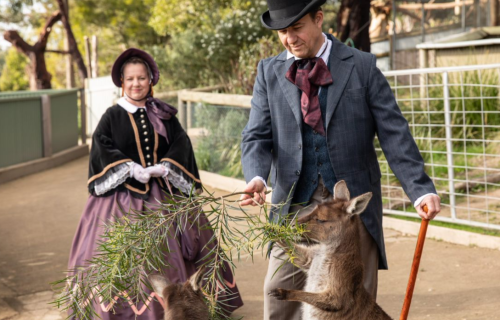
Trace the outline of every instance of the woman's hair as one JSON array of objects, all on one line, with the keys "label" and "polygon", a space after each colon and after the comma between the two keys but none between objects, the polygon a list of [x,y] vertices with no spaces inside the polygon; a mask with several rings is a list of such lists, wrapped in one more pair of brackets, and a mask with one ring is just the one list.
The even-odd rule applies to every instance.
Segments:
[{"label": "woman's hair", "polygon": [[141,64],[145,65],[150,81],[152,81],[153,77],[150,67],[147,62],[142,59],[138,57],[132,57],[124,62],[121,67],[121,76],[123,79],[123,72],[127,64]]}]

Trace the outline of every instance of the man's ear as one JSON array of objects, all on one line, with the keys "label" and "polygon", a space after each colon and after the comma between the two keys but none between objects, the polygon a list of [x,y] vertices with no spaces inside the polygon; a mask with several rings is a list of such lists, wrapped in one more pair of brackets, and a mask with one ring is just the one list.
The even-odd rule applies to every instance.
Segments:
[{"label": "man's ear", "polygon": [[346,210],[348,214],[353,215],[358,215],[362,213],[366,208],[369,202],[372,197],[372,192],[369,192],[354,198],[351,200],[349,202]]},{"label": "man's ear", "polygon": [[316,14],[314,21],[317,25],[322,26],[324,18],[324,15],[322,10],[319,10]]}]

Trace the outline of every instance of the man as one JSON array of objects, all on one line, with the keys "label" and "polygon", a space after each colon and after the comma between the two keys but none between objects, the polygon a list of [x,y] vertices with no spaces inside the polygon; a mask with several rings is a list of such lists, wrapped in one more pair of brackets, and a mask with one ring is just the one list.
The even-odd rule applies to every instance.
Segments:
[{"label": "man", "polygon": [[[364,287],[376,298],[378,268],[387,269],[387,264],[383,239],[382,218],[381,174],[373,142],[376,133],[391,167],[422,218],[431,219],[440,211],[440,201],[432,182],[425,173],[423,160],[409,130],[407,121],[401,114],[388,83],[376,65],[375,56],[346,46],[331,36],[322,33],[323,13],[320,7],[327,0],[267,0],[269,9],[260,18],[266,28],[277,30],[280,39],[286,50],[277,56],[260,61],[253,93],[252,106],[248,123],[242,133],[242,156],[243,172],[248,183],[245,191],[251,194],[242,197],[241,205],[263,203],[265,199],[266,181],[270,174],[273,188],[272,202],[276,204],[287,200],[289,193],[294,196],[280,212],[295,212],[300,208],[299,215],[308,214],[319,203],[331,197],[336,181],[345,180],[352,196],[372,191],[373,197],[365,212],[361,216],[365,227],[360,234],[365,275]],[[275,300],[266,294],[273,288],[301,289],[305,281],[304,273],[288,263],[276,271],[287,255],[275,245],[271,251],[268,273],[264,284],[265,304],[264,319],[300,319],[300,303]],[[306,208],[291,203],[309,203]],[[428,214],[422,210],[424,203],[428,208]]]}]

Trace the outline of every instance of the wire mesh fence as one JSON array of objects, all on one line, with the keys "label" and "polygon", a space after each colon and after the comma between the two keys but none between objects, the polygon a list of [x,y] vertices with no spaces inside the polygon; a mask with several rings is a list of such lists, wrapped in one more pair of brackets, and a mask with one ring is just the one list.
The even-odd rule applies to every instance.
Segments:
[{"label": "wire mesh fence", "polygon": [[[438,219],[469,225],[500,229],[500,114],[499,101],[500,65],[483,65],[450,68],[395,71],[385,73],[403,114],[407,119],[413,136],[426,163],[426,171],[433,180],[442,199],[443,209]],[[383,175],[382,179],[385,212],[406,215],[415,215],[415,210],[405,195],[383,156],[383,151],[375,141]]]},{"label": "wire mesh fence", "polygon": [[[426,171],[433,180],[442,199],[443,209],[437,219],[467,225],[500,229],[500,64],[490,65],[393,71],[385,73],[403,114],[408,121],[411,132],[425,161]],[[248,119],[251,97],[245,96],[199,93],[179,94],[180,118],[193,140],[198,164],[201,169],[229,176],[241,178],[240,150],[241,132]],[[376,138],[374,142],[378,155],[382,173],[382,185],[384,209],[386,213],[417,217],[416,211],[391,170]]]}]

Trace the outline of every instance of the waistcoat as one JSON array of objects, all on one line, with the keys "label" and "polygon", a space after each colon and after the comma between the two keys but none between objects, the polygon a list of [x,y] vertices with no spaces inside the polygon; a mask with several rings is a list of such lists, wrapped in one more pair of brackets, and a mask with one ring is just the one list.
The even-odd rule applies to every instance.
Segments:
[{"label": "waistcoat", "polygon": [[[297,184],[295,190],[292,203],[308,203],[314,192],[318,186],[319,174],[323,178],[324,184],[331,194],[333,194],[333,188],[337,180],[331,164],[328,152],[326,137],[319,134],[302,120],[303,159],[301,173]],[[326,113],[327,97],[328,87],[321,87],[319,98],[321,112],[324,126],[326,123],[325,117]]]}]

